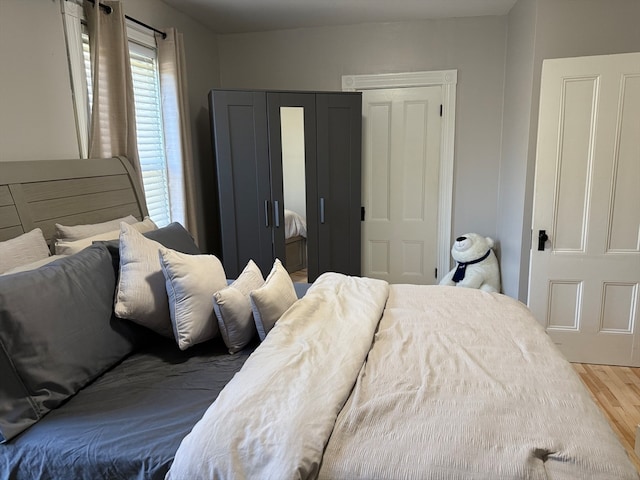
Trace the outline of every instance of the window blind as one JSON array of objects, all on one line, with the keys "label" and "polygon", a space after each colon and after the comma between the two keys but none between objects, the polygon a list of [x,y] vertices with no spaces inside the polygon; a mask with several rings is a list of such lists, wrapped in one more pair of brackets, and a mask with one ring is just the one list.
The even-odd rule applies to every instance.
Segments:
[{"label": "window blind", "polygon": [[141,165],[146,200],[150,216],[154,222],[161,226],[167,225],[170,221],[170,205],[166,163],[164,144],[160,90],[155,52],[150,55],[143,52],[139,47],[135,51],[131,48],[130,55],[135,103],[138,153]]},{"label": "window blind", "polygon": [[87,26],[83,25],[82,42],[82,49],[84,62],[86,81],[89,110],[87,113],[89,120],[91,117],[91,111],[93,99],[93,87],[91,67],[90,49],[89,42],[88,34],[86,32],[86,27]]}]

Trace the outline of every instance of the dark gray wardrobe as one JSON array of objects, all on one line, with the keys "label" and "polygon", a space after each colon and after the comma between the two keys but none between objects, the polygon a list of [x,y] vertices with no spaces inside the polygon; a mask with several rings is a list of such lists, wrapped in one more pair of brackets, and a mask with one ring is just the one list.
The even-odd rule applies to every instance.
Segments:
[{"label": "dark gray wardrobe", "polygon": [[301,107],[303,112],[304,148],[304,193],[306,204],[308,277],[311,282],[322,272],[335,271],[351,275],[361,275],[360,245],[361,183],[361,93],[288,92],[223,90],[215,89],[210,92],[209,101],[216,167],[220,215],[221,256],[228,277],[235,278],[251,258],[256,262],[266,276],[276,258],[285,260],[283,165],[283,148],[280,116],[286,107]]}]

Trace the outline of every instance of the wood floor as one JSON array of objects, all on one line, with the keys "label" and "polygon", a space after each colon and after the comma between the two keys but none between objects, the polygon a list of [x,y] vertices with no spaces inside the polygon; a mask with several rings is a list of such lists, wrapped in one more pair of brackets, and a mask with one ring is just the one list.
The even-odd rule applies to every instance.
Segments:
[{"label": "wood floor", "polygon": [[640,473],[640,459],[634,454],[634,448],[637,424],[640,424],[640,368],[619,367],[599,365],[581,364],[572,364],[594,399],[605,415],[638,470]]},{"label": "wood floor", "polygon": [[306,268],[289,274],[293,282],[297,282],[306,283],[308,277],[307,270]]}]

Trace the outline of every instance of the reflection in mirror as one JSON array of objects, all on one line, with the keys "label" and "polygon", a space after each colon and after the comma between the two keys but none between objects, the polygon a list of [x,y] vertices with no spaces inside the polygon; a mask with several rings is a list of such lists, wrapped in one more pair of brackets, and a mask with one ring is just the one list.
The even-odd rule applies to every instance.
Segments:
[{"label": "reflection in mirror", "polygon": [[306,239],[307,235],[306,220],[305,160],[304,117],[304,107],[280,107],[284,200],[285,216],[286,268],[294,281],[307,282],[307,262]]}]

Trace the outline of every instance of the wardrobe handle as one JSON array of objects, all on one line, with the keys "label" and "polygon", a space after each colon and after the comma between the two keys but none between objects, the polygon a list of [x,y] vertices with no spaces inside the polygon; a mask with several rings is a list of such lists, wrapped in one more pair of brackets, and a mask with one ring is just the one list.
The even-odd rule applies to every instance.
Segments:
[{"label": "wardrobe handle", "polygon": [[323,224],[325,223],[325,201],[324,197],[321,197],[320,200],[320,223]]},{"label": "wardrobe handle", "polygon": [[276,228],[279,228],[280,226],[279,207],[279,202],[278,200],[274,200],[274,223]]},{"label": "wardrobe handle", "polygon": [[269,201],[267,200],[264,201],[265,220],[265,227],[267,227],[268,228],[270,226],[269,221]]}]

